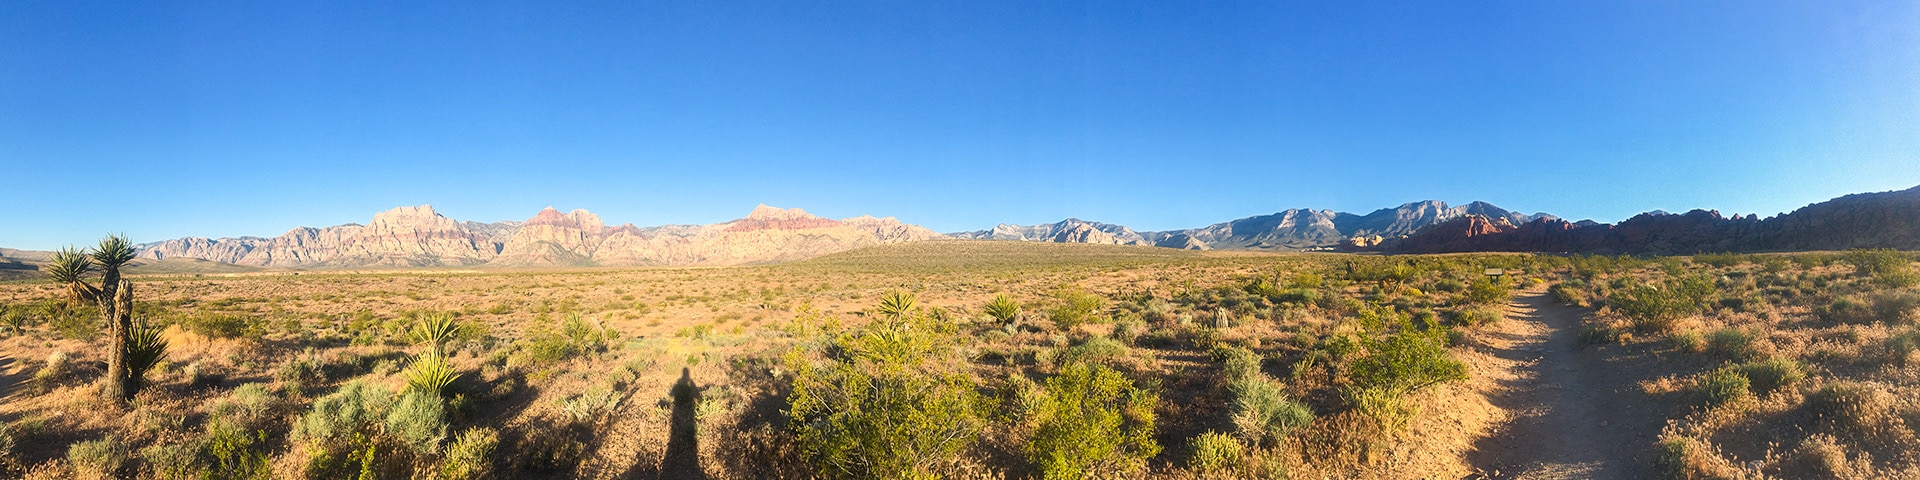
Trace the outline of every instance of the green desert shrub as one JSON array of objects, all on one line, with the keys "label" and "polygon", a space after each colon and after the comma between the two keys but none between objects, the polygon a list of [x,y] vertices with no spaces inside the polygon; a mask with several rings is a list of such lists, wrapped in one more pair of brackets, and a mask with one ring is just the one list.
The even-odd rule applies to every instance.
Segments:
[{"label": "green desert shrub", "polygon": [[1122,477],[1142,471],[1148,459],[1158,454],[1161,447],[1154,441],[1157,395],[1139,388],[1118,372],[1099,365],[1075,364],[1064,368],[1061,373],[1046,382],[1046,403],[1039,413],[1039,426],[1024,450],[1028,459],[1035,464],[1045,480]]},{"label": "green desert shrub", "polygon": [[438,454],[440,442],[446,438],[448,429],[445,405],[437,394],[420,390],[410,390],[402,395],[398,401],[391,406],[384,422],[384,433],[397,439],[417,455],[424,456]]},{"label": "green desert shrub", "polygon": [[1240,467],[1245,448],[1230,435],[1218,432],[1206,432],[1189,440],[1192,453],[1190,464],[1193,469],[1203,473],[1219,473]]},{"label": "green desert shrub", "polygon": [[[186,443],[162,443],[141,448],[138,453],[139,457],[154,478],[165,480],[185,480],[201,478],[203,466],[200,457],[200,449],[197,445]],[[229,477],[213,477],[217,478],[231,478]]]},{"label": "green desert shrub", "polygon": [[1466,300],[1471,303],[1481,305],[1488,305],[1500,303],[1506,301],[1511,295],[1510,289],[1504,281],[1494,279],[1490,277],[1481,276],[1468,285],[1465,294]]},{"label": "green desert shrub", "polygon": [[1920,350],[1920,329],[1911,329],[1904,332],[1892,335],[1885,342],[1885,347],[1889,358],[1894,361],[1905,363],[1913,351]]},{"label": "green desert shrub", "polygon": [[1352,383],[1362,388],[1379,389],[1398,395],[1407,393],[1442,383],[1467,379],[1465,366],[1446,349],[1446,338],[1438,331],[1423,332],[1403,330],[1398,332],[1365,341],[1364,354],[1354,359],[1348,369]]},{"label": "green desert shrub", "polygon": [[261,429],[274,420],[281,403],[281,394],[269,390],[264,383],[248,383],[236,388],[224,397],[214,402],[210,422],[224,422],[229,423],[240,429],[247,430]]},{"label": "green desert shrub", "polygon": [[1260,374],[1262,370],[1262,356],[1246,348],[1232,345],[1218,345],[1210,350],[1210,354],[1214,360],[1222,365],[1222,375],[1223,382],[1230,383]]},{"label": "green desert shrub", "polygon": [[1759,351],[1756,345],[1759,336],[1753,332],[1733,327],[1727,327],[1715,331],[1708,335],[1706,349],[1708,353],[1720,358],[1736,361],[1744,361],[1758,356]]},{"label": "green desert shrub", "polygon": [[1662,333],[1670,331],[1678,319],[1698,312],[1707,305],[1707,300],[1717,294],[1717,289],[1711,281],[1699,278],[1688,278],[1656,284],[1633,286],[1614,291],[1608,298],[1608,304],[1631,319],[1636,330],[1646,333]]},{"label": "green desert shrub", "polygon": [[1057,294],[1058,303],[1049,313],[1049,319],[1054,323],[1056,327],[1064,330],[1074,328],[1081,324],[1092,323],[1098,320],[1098,316],[1105,307],[1105,300],[1099,296],[1084,291],[1071,289],[1062,291]]},{"label": "green desert shrub", "polygon": [[1707,346],[1707,341],[1705,337],[1698,332],[1689,330],[1690,331],[1674,332],[1668,339],[1668,344],[1677,351],[1689,353],[1697,353],[1704,352]]},{"label": "green desert shrub", "polygon": [[1805,369],[1799,362],[1792,359],[1781,357],[1772,357],[1765,360],[1743,364],[1738,367],[1738,371],[1750,381],[1750,386],[1755,393],[1762,395],[1770,394],[1797,383],[1805,378]]},{"label": "green desert shrub", "polygon": [[1504,310],[1496,306],[1485,305],[1460,309],[1455,314],[1456,322],[1461,325],[1472,326],[1480,326],[1494,324],[1504,319]]},{"label": "green desert shrub", "polygon": [[1907,271],[1912,260],[1907,254],[1891,249],[1856,249],[1847,252],[1840,258],[1844,261],[1853,264],[1857,275],[1867,277],[1901,273]]},{"label": "green desert shrub", "polygon": [[102,439],[78,442],[70,445],[67,454],[68,463],[76,470],[112,477],[120,477],[119,473],[130,461],[132,455],[127,446],[115,438],[110,437]]},{"label": "green desert shrub", "polygon": [[241,480],[264,480],[272,478],[272,471],[266,449],[266,431],[248,429],[220,422],[214,422],[209,424],[200,449],[205,459],[205,468],[201,476],[205,478]]},{"label": "green desert shrub", "polygon": [[1116,340],[1105,337],[1091,337],[1080,344],[1066,348],[1058,357],[1058,361],[1063,364],[1072,363],[1097,363],[1106,364],[1127,357],[1129,349],[1126,345]]},{"label": "green desert shrub", "polygon": [[358,380],[343,384],[338,390],[314,401],[310,410],[294,424],[293,438],[306,450],[308,458],[305,470],[308,478],[340,478],[352,476],[352,472],[383,471],[388,470],[379,453],[384,424],[393,403],[394,391]]},{"label": "green desert shrub", "polygon": [[1252,445],[1275,445],[1291,432],[1312,423],[1313,414],[1306,405],[1289,397],[1280,383],[1263,375],[1237,380],[1230,385],[1232,417],[1236,434],[1243,440]]},{"label": "green desert shrub", "polygon": [[1913,323],[1916,311],[1920,311],[1920,293],[1904,291],[1889,291],[1877,294],[1872,298],[1874,315],[1878,320],[1891,324],[1900,324]]},{"label": "green desert shrub", "polygon": [[1723,405],[1749,396],[1751,384],[1749,378],[1742,374],[1740,369],[1730,368],[1715,369],[1697,381],[1697,390],[1708,405]]},{"label": "green desert shrub", "polygon": [[484,478],[491,474],[494,463],[493,456],[499,442],[499,433],[491,428],[480,427],[466,430],[447,446],[446,452],[437,470],[440,479],[469,479]]},{"label": "green desert shrub", "polygon": [[1825,304],[1815,307],[1814,312],[1818,318],[1825,322],[1835,324],[1859,324],[1868,323],[1874,320],[1876,316],[1872,304],[1857,298],[1842,296],[1833,299]]},{"label": "green desert shrub", "polygon": [[233,314],[204,312],[184,317],[177,322],[182,328],[190,332],[211,338],[223,339],[236,338],[256,338],[264,331],[245,317]]},{"label": "green desert shrub", "polygon": [[851,332],[827,332],[819,343],[827,346],[815,360],[797,350],[787,356],[787,363],[794,373],[788,411],[799,452],[812,464],[817,475],[830,478],[925,478],[939,476],[939,469],[975,442],[985,425],[984,415],[991,410],[988,399],[979,394],[969,376],[951,370],[950,331],[910,309],[877,320]]}]

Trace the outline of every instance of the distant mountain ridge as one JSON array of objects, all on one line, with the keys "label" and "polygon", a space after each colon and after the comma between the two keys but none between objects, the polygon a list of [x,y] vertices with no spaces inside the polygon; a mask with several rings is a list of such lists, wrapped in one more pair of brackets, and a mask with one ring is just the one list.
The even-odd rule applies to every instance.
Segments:
[{"label": "distant mountain ridge", "polygon": [[1920,251],[1920,186],[1905,190],[1847,195],[1765,219],[1752,215],[1724,216],[1717,210],[1694,210],[1680,215],[1659,211],[1640,214],[1616,224],[1572,223],[1547,217],[1520,223],[1481,216],[1468,216],[1450,220],[1381,246],[1380,250],[1397,253],[1425,253],[1507,251],[1573,253],[1685,255],[1694,253],[1833,250],[1860,248],[1889,248]]},{"label": "distant mountain ridge", "polygon": [[1065,243],[1133,244],[1198,250],[1217,249],[1253,250],[1315,250],[1348,246],[1369,247],[1391,238],[1408,235],[1422,228],[1469,215],[1506,218],[1515,224],[1541,218],[1556,218],[1546,214],[1527,215],[1509,211],[1485,202],[1474,202],[1460,206],[1429,200],[1382,209],[1363,215],[1328,210],[1292,209],[1185,230],[1137,232],[1124,226],[1070,218],[1057,223],[1028,226],[1001,224],[990,230],[950,233],[953,238],[1031,241]]},{"label": "distant mountain ridge", "polygon": [[821,218],[797,209],[782,209],[761,205],[744,218],[712,225],[671,225],[641,228],[632,225],[608,226],[597,216],[583,209],[564,213],[549,207],[523,222],[456,222],[423,205],[397,208],[376,214],[368,225],[350,224],[322,228],[300,227],[274,238],[248,237],[214,239],[190,237],[140,245],[140,259],[194,258],[241,265],[314,268],[461,266],[595,266],[728,265],[790,261],[871,245],[944,238],[933,231],[893,219],[862,216],[839,220]]},{"label": "distant mountain ridge", "polygon": [[[536,267],[559,266],[733,265],[793,261],[879,244],[950,239],[1137,245],[1194,250],[1361,251],[1420,253],[1504,251],[1566,253],[1653,254],[1890,248],[1920,250],[1920,187],[1899,191],[1848,195],[1766,219],[1751,215],[1725,216],[1714,210],[1695,210],[1678,215],[1656,210],[1613,224],[1565,220],[1545,213],[1523,214],[1480,201],[1456,206],[1437,201],[1412,202],[1362,215],[1329,210],[1291,209],[1183,230],[1137,231],[1126,226],[1071,218],[1056,223],[1024,226],[1005,223],[986,230],[942,234],[889,217],[822,218],[799,210],[760,205],[745,217],[709,225],[609,226],[588,210],[559,211],[550,207],[523,221],[481,222],[452,220],[427,205],[401,207],[378,213],[366,224],[295,228],[277,237],[182,238],[139,245],[142,260],[199,259],[245,266],[311,268],[462,266]],[[42,262],[47,253],[0,249],[0,269],[27,270]]]}]

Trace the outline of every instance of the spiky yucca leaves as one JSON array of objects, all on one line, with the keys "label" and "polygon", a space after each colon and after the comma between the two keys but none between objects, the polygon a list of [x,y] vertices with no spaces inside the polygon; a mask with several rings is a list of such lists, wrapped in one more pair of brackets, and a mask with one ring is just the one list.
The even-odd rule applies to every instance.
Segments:
[{"label": "spiky yucca leaves", "polygon": [[1020,312],[1020,305],[1010,297],[1004,294],[998,295],[985,306],[985,313],[991,317],[1003,323],[1010,323],[1016,320]]},{"label": "spiky yucca leaves", "polygon": [[415,344],[427,344],[436,355],[444,355],[444,346],[458,334],[460,327],[452,315],[448,313],[431,313],[422,315],[416,323],[409,337]]},{"label": "spiky yucca leaves", "polygon": [[887,317],[897,319],[905,316],[916,308],[916,300],[914,295],[907,292],[895,290],[887,293],[883,296],[877,308],[878,313]]},{"label": "spiky yucca leaves", "polygon": [[408,381],[408,390],[424,392],[444,398],[448,388],[460,375],[446,357],[428,351],[415,357],[405,374]]},{"label": "spiky yucca leaves", "polygon": [[69,302],[76,304],[84,302],[91,304],[98,290],[86,283],[84,277],[95,269],[94,259],[84,251],[68,246],[54,253],[50,262],[42,268],[55,282],[69,286]]},{"label": "spiky yucca leaves", "polygon": [[128,238],[122,235],[109,235],[101,240],[91,253],[93,260],[106,270],[116,271],[122,266],[134,259],[137,252],[135,248]]},{"label": "spiky yucca leaves", "polygon": [[141,319],[129,333],[125,351],[128,373],[136,391],[143,382],[145,374],[166,358],[169,343],[161,334],[162,329],[150,325],[145,319]]}]

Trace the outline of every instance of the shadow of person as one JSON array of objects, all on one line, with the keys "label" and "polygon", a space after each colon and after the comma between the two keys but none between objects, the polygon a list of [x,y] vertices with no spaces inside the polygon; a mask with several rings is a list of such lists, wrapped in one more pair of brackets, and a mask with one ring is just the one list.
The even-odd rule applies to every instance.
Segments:
[{"label": "shadow of person", "polygon": [[658,478],[665,480],[686,480],[691,479],[704,480],[708,478],[699,463],[699,456],[695,407],[698,401],[699,390],[690,377],[690,370],[683,367],[682,376],[672,388],[673,407],[670,422],[670,436]]}]

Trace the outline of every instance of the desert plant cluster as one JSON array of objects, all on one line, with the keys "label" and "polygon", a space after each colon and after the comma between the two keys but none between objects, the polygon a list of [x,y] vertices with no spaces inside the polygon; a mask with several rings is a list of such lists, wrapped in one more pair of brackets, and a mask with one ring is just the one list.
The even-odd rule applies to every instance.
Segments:
[{"label": "desert plant cluster", "polygon": [[1599,308],[1586,324],[1586,341],[1659,357],[1662,368],[1648,371],[1641,384],[1646,393],[1679,404],[1658,444],[1660,470],[1676,478],[1912,478],[1920,476],[1920,402],[1920,353],[1920,300],[1912,254],[1887,250],[1859,250],[1847,252],[1749,255],[1726,254],[1654,259],[1599,257],[1579,259],[1566,280],[1549,289],[1557,300]]},{"label": "desert plant cluster", "polygon": [[[131,267],[130,334],[158,347],[131,397],[103,396],[116,334],[98,302],[76,301],[71,278],[1,284],[0,476],[35,478],[615,478],[693,475],[708,478],[1391,478],[1469,475],[1462,452],[1498,426],[1483,369],[1494,367],[1478,340],[1504,328],[1508,296],[1536,287],[1565,302],[1595,306],[1588,341],[1671,352],[1681,366],[1644,384],[1653,391],[1699,397],[1659,442],[1676,475],[1737,475],[1741,471],[1911,472],[1912,373],[1916,347],[1906,263],[1867,258],[1881,253],[1676,259],[1518,255],[1376,256],[1191,252],[1139,247],[978,242],[931,242],[877,247],[782,265],[712,268],[140,274]],[[1774,424],[1804,420],[1806,436],[1761,439]]]}]

